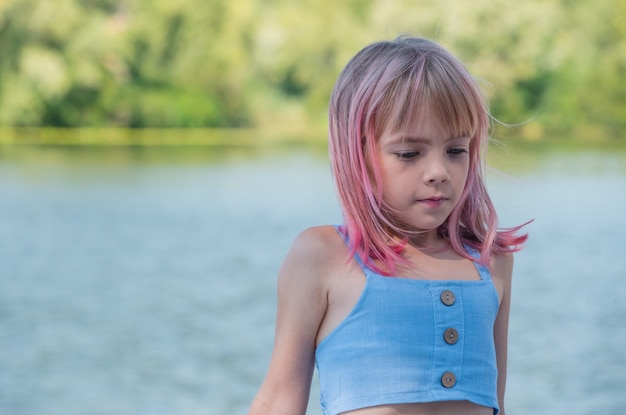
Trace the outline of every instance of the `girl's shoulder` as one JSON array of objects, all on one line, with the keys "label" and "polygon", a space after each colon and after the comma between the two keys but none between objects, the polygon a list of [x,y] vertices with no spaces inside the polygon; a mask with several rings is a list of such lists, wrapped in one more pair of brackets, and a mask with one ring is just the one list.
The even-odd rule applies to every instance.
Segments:
[{"label": "girl's shoulder", "polygon": [[289,254],[291,256],[297,257],[301,263],[314,266],[318,269],[323,269],[335,263],[337,259],[343,260],[345,262],[347,251],[345,243],[335,227],[331,225],[322,225],[308,228],[297,235],[292,244]]},{"label": "girl's shoulder", "polygon": [[489,269],[493,279],[498,280],[505,286],[510,286],[512,277],[514,262],[514,254],[509,252],[508,253],[496,254],[492,255],[489,266]]},{"label": "girl's shoulder", "polygon": [[490,262],[490,269],[492,273],[503,274],[510,274],[512,271],[514,263],[514,254],[510,252],[505,253],[492,255]]},{"label": "girl's shoulder", "polygon": [[289,293],[289,296],[298,297],[299,292],[309,297],[317,296],[320,302],[326,298],[332,284],[333,276],[347,266],[348,252],[342,238],[333,226],[317,226],[305,230],[296,236],[283,262],[279,275],[279,292]]}]

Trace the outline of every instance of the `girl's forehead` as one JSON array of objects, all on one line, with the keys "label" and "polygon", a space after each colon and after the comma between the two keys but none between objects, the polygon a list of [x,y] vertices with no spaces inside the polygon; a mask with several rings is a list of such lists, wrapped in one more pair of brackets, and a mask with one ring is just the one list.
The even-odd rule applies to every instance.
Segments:
[{"label": "girl's forehead", "polygon": [[460,126],[455,120],[445,119],[443,115],[434,109],[432,106],[424,105],[412,113],[402,114],[393,114],[388,121],[381,133],[388,135],[423,138],[435,137],[450,138],[456,138],[466,136],[471,136],[471,126]]}]

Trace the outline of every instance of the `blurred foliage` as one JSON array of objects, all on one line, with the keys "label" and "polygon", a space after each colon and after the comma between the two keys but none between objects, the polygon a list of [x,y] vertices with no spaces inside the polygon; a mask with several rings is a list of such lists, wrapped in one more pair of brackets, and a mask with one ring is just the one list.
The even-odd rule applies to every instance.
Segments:
[{"label": "blurred foliage", "polygon": [[615,0],[530,0],[522,2],[510,0],[411,0],[299,0],[0,0],[0,126],[104,127],[268,127],[288,129],[321,128],[325,125],[328,96],[338,73],[352,55],[366,43],[407,33],[433,38],[453,50],[482,81],[491,101],[494,115],[505,124],[520,124],[520,134],[530,139],[573,137],[589,140],[624,139],[626,124],[626,1]]}]

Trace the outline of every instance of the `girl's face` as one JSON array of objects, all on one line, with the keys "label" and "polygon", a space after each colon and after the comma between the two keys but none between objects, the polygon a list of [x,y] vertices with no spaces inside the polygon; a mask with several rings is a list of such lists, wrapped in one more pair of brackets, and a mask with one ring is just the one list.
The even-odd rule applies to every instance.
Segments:
[{"label": "girl's face", "polygon": [[381,170],[384,202],[391,210],[394,218],[403,225],[418,231],[426,231],[423,235],[424,240],[436,236],[436,230],[448,217],[458,202],[466,182],[469,166],[469,155],[471,138],[467,136],[449,136],[431,115],[429,111],[425,111],[407,131],[399,132],[386,130],[377,141],[377,155]]}]

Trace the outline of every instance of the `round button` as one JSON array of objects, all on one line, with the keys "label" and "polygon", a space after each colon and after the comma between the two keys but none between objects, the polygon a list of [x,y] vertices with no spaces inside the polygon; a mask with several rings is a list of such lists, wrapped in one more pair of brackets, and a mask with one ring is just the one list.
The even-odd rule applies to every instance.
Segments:
[{"label": "round button", "polygon": [[456,383],[456,379],[455,375],[451,372],[448,371],[443,374],[441,378],[442,385],[446,388],[452,388]]},{"label": "round button", "polygon": [[449,328],[445,330],[444,335],[444,339],[446,343],[451,345],[456,344],[459,338],[457,329]]},{"label": "round button", "polygon": [[440,298],[441,300],[444,305],[449,306],[453,305],[455,302],[455,296],[453,292],[449,290],[445,290],[441,292]]}]

